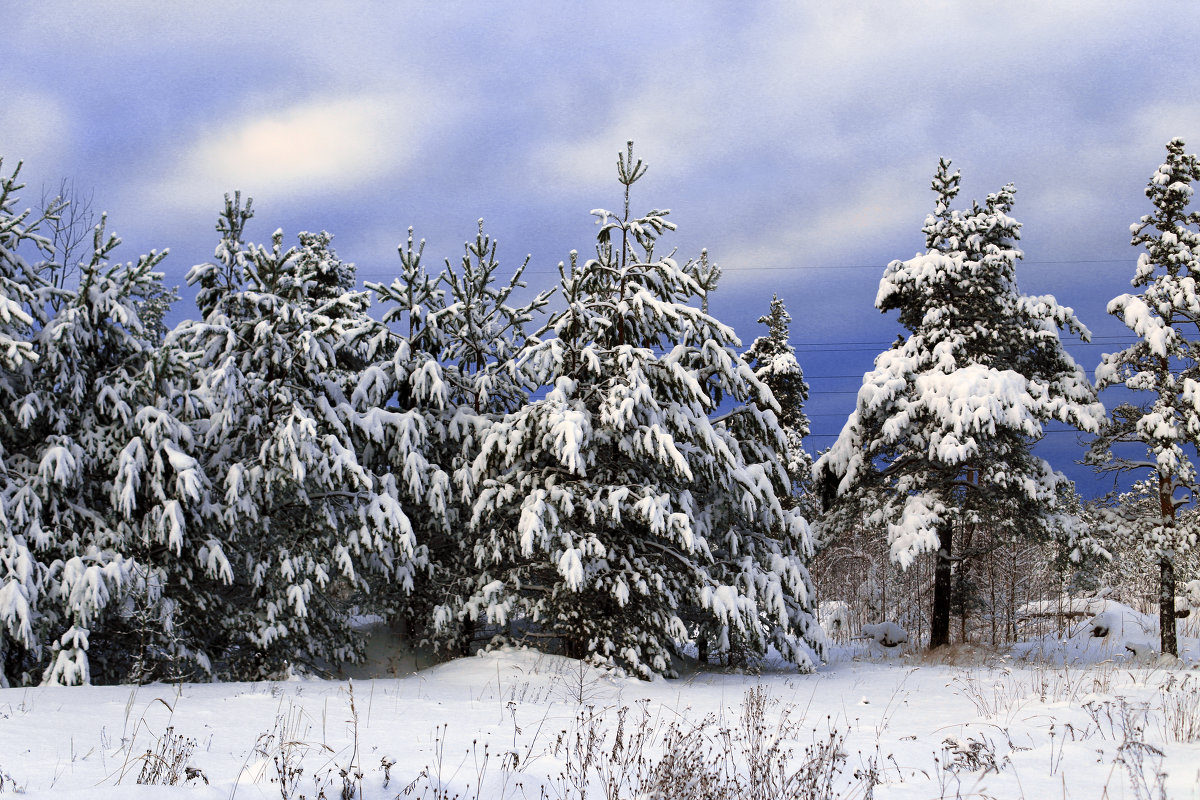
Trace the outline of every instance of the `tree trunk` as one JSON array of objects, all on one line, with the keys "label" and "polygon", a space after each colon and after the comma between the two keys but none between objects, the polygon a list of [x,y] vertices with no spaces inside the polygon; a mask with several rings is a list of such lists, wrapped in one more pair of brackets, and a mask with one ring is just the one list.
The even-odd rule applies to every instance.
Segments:
[{"label": "tree trunk", "polygon": [[1166,556],[1160,556],[1159,564],[1160,568],[1160,596],[1159,600],[1160,610],[1160,644],[1162,653],[1178,657],[1177,628],[1175,610],[1175,599],[1176,583],[1173,559]]},{"label": "tree trunk", "polygon": [[957,600],[959,604],[960,642],[968,641],[967,632],[967,627],[971,586],[967,582],[969,578],[967,557],[970,553],[973,540],[974,524],[965,528],[964,539],[961,543],[962,560],[959,571],[958,578]]},{"label": "tree trunk", "polygon": [[931,619],[930,649],[949,645],[951,609],[952,577],[952,552],[953,526],[949,523],[944,523],[938,528],[939,548],[936,556],[935,565],[933,604]]},{"label": "tree trunk", "polygon": [[563,636],[563,655],[572,659],[582,660],[588,654],[585,645],[585,640],[579,636]]},{"label": "tree trunk", "polygon": [[[1160,649],[1163,654],[1178,656],[1177,631],[1174,610],[1175,588],[1175,576],[1173,560],[1173,540],[1170,555],[1160,554],[1159,558],[1160,574],[1159,610],[1160,628]],[[1159,475],[1159,495],[1164,533],[1169,533],[1174,539],[1175,508],[1171,483],[1169,479]]]},{"label": "tree trunk", "polygon": [[473,655],[472,649],[473,647],[476,624],[470,617],[466,617],[463,621],[461,642],[459,643],[460,655],[466,657]]},{"label": "tree trunk", "polygon": [[1017,625],[1015,609],[1017,608],[1017,560],[1016,541],[1015,537],[1010,541],[1009,590],[1009,617],[1008,615],[1010,641],[1017,642]]},{"label": "tree trunk", "polygon": [[994,556],[988,560],[988,570],[990,594],[990,604],[991,612],[990,616],[991,630],[991,642],[993,647],[998,646],[998,641],[997,620],[998,614],[997,605],[996,582],[995,565],[996,559]]}]

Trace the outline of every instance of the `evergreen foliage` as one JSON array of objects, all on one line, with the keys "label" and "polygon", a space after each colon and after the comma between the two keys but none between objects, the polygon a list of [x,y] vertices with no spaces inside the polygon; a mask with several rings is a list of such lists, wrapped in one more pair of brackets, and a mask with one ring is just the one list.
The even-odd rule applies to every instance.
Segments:
[{"label": "evergreen foliage", "polygon": [[777,295],[772,298],[768,314],[759,318],[758,322],[768,327],[769,335],[756,338],[744,355],[760,381],[767,385],[779,406],[779,424],[785,440],[785,449],[779,455],[789,477],[791,492],[785,504],[800,507],[807,517],[819,511],[819,505],[813,496],[811,475],[813,460],[802,444],[810,432],[810,424],[804,409],[809,390],[801,368],[795,357],[795,349],[789,343],[791,317],[784,304]]},{"label": "evergreen foliage", "polygon": [[[472,469],[478,488],[472,520],[474,585],[455,613],[502,627],[498,640],[535,637],[557,638],[568,654],[617,665],[643,676],[672,672],[671,660],[694,635],[683,617],[699,612],[704,632],[715,630],[726,648],[732,632],[759,653],[773,637],[787,657],[806,667],[819,648],[805,558],[810,546],[806,522],[780,505],[787,478],[776,457],[775,401],[737,352],[734,332],[691,304],[703,296],[697,262],[682,265],[654,253],[659,236],[675,227],[661,209],[634,218],[629,211],[629,189],[646,171],[630,149],[618,158],[618,175],[626,194],[623,214],[594,210],[599,228],[596,257],[580,264],[576,254],[559,271],[564,304],[516,364],[545,388],[545,393],[490,426]],[[745,404],[724,423],[714,423],[709,416],[726,397]]]},{"label": "evergreen foliage", "polygon": [[921,552],[938,552],[931,646],[948,643],[953,528],[986,520],[1019,537],[1045,538],[1054,528],[1064,478],[1031,451],[1050,420],[1096,431],[1104,413],[1085,374],[1063,349],[1059,330],[1066,329],[1088,339],[1088,332],[1071,311],[1051,298],[1020,295],[1015,276],[1020,224],[1009,215],[1015,190],[1009,185],[963,211],[952,208],[961,177],[942,159],[932,184],[938,199],[925,224],[926,252],[888,265],[880,284],[875,306],[884,312],[896,310],[907,334],[878,356],[858,393],[857,404],[835,444],[815,465],[816,474],[835,484],[839,500],[822,527],[835,537],[838,525],[853,525],[861,508],[878,505],[873,518],[886,523],[891,559],[906,566]]},{"label": "evergreen foliage", "polygon": [[205,317],[176,327],[165,343],[185,353],[194,373],[191,388],[198,402],[187,405],[183,418],[194,435],[190,458],[204,477],[189,502],[180,504],[174,560],[156,565],[168,573],[163,581],[185,619],[209,622],[190,631],[203,638],[204,665],[219,656],[221,673],[242,678],[278,676],[292,665],[333,664],[358,658],[360,645],[347,622],[354,598],[371,592],[373,579],[411,589],[414,573],[426,563],[401,496],[426,479],[424,464],[413,464],[405,476],[374,474],[359,454],[383,441],[380,409],[356,396],[362,366],[387,330],[367,316],[368,294],[353,290],[354,271],[331,251],[329,234],[300,234],[298,247],[284,248],[282,231],[273,234],[270,246],[244,244],[241,237],[252,206],[227,197],[215,262],[195,266],[187,278],[201,287],[197,301]]},{"label": "evergreen foliage", "polygon": [[126,265],[109,261],[120,240],[108,234],[103,216],[93,232],[91,255],[79,263],[77,287],[47,279],[17,252],[23,241],[50,255],[49,241],[37,234],[37,225],[62,211],[53,204],[38,221],[12,211],[18,186],[15,173],[0,188],[0,285],[7,297],[0,314],[5,321],[0,399],[4,408],[0,425],[0,527],[3,531],[3,585],[0,589],[2,684],[42,681],[67,684],[126,677],[111,670],[110,656],[117,642],[95,634],[113,620],[128,617],[129,602],[146,592],[145,575],[130,556],[132,530],[128,509],[114,490],[119,481],[119,456],[128,438],[129,427],[142,411],[137,385],[151,368],[159,338],[154,324],[147,325],[140,314],[153,299],[166,296],[155,268],[166,253],[152,253]]},{"label": "evergreen foliage", "polygon": [[[772,648],[804,669],[824,654],[808,564],[815,548],[806,519],[818,474],[839,497],[822,524],[830,538],[844,525],[887,524],[889,558],[901,565],[936,550],[933,644],[947,641],[950,609],[966,617],[985,557],[978,542],[1054,541],[1082,552],[1092,541],[1074,536],[1080,507],[1065,482],[1029,449],[1052,420],[1095,431],[1104,415],[1081,369],[1062,350],[1060,331],[1088,334],[1068,307],[1017,291],[1011,185],[964,210],[952,209],[960,179],[943,160],[934,181],[938,204],[925,223],[926,253],[888,265],[875,304],[897,314],[907,333],[877,358],[837,444],[814,465],[805,450],[807,386],[788,339],[791,317],[777,296],[759,322],[769,329],[747,349],[707,308],[721,272],[706,254],[682,264],[659,253],[660,240],[675,228],[666,210],[630,213],[630,191],[647,169],[630,148],[616,159],[625,202],[619,214],[598,209],[595,257],[559,265],[560,304],[545,318],[552,292],[525,293],[524,262],[503,282],[496,244],[480,223],[459,261],[430,272],[410,229],[395,281],[371,285],[380,314],[325,232],[301,232],[291,247],[277,230],[264,245],[246,241],[252,203],[227,196],[214,259],[189,271],[200,316],[168,331],[164,319],[174,297],[156,270],[165,252],[119,264],[102,216],[87,257],[65,259],[45,233],[63,230],[60,202],[38,215],[16,212],[17,172],[0,180],[0,684],[280,677],[294,670],[332,669],[363,654],[353,618],[369,614],[402,621],[412,638],[461,654],[481,643],[532,642],[644,677],[672,673],[681,656],[753,658]],[[1156,392],[1153,404],[1117,408],[1092,455],[1112,469],[1152,466],[1159,477],[1159,517],[1120,521],[1163,566],[1163,597],[1174,592],[1167,570],[1195,539],[1176,512],[1195,484],[1189,455],[1200,427],[1196,357],[1181,329],[1200,315],[1194,288],[1200,217],[1185,212],[1198,164],[1176,139],[1147,192],[1157,210],[1134,227],[1140,294],[1118,297],[1110,307],[1142,340],[1101,365],[1101,382]],[[1148,446],[1151,460],[1123,459],[1126,440]]]},{"label": "evergreen foliage", "polygon": [[[1196,180],[1200,180],[1200,160],[1186,153],[1181,138],[1167,143],[1167,159],[1153,174],[1145,191],[1155,210],[1131,226],[1131,245],[1145,248],[1138,258],[1132,286],[1141,291],[1119,295],[1110,302],[1107,309],[1137,335],[1138,341],[1123,350],[1104,356],[1096,372],[1098,388],[1117,385],[1150,395],[1144,405],[1124,404],[1117,407],[1089,453],[1089,460],[1104,471],[1148,470],[1155,476],[1157,501],[1154,515],[1134,514],[1135,506],[1128,507],[1125,526],[1160,563],[1160,645],[1163,653],[1178,654],[1174,609],[1176,557],[1196,544],[1195,527],[1181,523],[1177,511],[1193,499],[1197,477],[1193,457],[1200,438],[1200,339],[1186,335],[1200,323],[1200,297],[1195,284],[1200,275],[1200,212],[1188,211]],[[1133,455],[1119,444],[1143,444],[1146,456]]]},{"label": "evergreen foliage", "polygon": [[[421,264],[425,242],[415,247],[410,228],[408,243],[400,248],[401,274],[389,285],[368,283],[386,308],[382,319],[392,327],[372,349],[382,355],[365,372],[354,395],[356,403],[386,409],[386,437],[372,447],[372,463],[379,460],[379,470],[404,475],[415,505],[420,507],[423,490],[426,508],[412,518],[427,558],[427,568],[416,576],[417,588],[394,606],[415,639],[432,642],[453,652],[469,652],[475,630],[472,618],[455,612],[472,581],[471,541],[466,532],[476,488],[470,467],[493,420],[527,403],[531,380],[513,367],[513,360],[526,344],[526,329],[548,302],[549,292],[540,293],[521,305],[513,304],[512,294],[526,287],[521,278],[528,258],[504,285],[498,281],[497,244],[485,234],[481,219],[475,241],[466,243],[458,271],[447,260],[445,270],[433,276]],[[415,462],[437,467],[429,479],[414,484],[408,475]]]}]

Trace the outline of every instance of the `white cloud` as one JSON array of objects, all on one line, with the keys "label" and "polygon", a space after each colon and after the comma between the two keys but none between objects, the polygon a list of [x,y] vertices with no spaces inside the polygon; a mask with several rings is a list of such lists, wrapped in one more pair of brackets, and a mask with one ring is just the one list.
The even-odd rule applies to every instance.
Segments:
[{"label": "white cloud", "polygon": [[613,107],[614,114],[599,127],[591,127],[580,137],[551,141],[538,148],[536,159],[545,171],[544,178],[555,184],[580,190],[612,185],[617,153],[625,153],[625,142],[632,140],[635,144],[635,159],[640,158],[652,166],[657,175],[678,176],[698,167],[729,143],[721,141],[722,124],[710,111],[713,102],[712,87],[703,82],[682,86],[658,86]]},{"label": "white cloud", "polygon": [[321,97],[299,105],[267,111],[203,135],[165,158],[165,178],[158,180],[153,192],[160,201],[177,207],[210,209],[225,192],[237,188],[263,201],[274,196],[292,198],[349,191],[362,184],[395,173],[418,157],[424,145],[445,120],[444,108],[408,93],[375,93],[341,98]]},{"label": "white cloud", "polygon": [[17,160],[45,169],[60,162],[70,142],[71,127],[70,116],[58,98],[49,94],[8,86],[5,90],[5,106],[0,118],[0,156],[6,159],[6,171],[14,167]]},{"label": "white cloud", "polygon": [[[920,230],[930,205],[924,185],[912,175],[925,169],[923,165],[909,169],[897,168],[878,174],[839,202],[822,205],[812,214],[793,218],[789,224],[779,224],[772,227],[769,237],[722,246],[724,263],[731,267],[841,266],[846,264],[847,253],[852,259],[875,243],[911,239]],[[896,251],[892,258],[908,258],[912,253]]]},{"label": "white cloud", "polygon": [[570,186],[611,181],[613,150],[631,137],[656,168],[677,177],[712,169],[713,165],[762,162],[851,162],[893,143],[899,148],[977,142],[979,132],[992,133],[1010,122],[1013,107],[1028,115],[1049,115],[1056,121],[1072,111],[1064,105],[1078,90],[1076,81],[1048,79],[1070,72],[1099,47],[1119,49],[1128,33],[1117,3],[1077,2],[1048,7],[1034,2],[982,9],[945,1],[912,0],[853,10],[842,4],[764,3],[745,13],[742,25],[713,39],[713,48],[697,47],[694,42],[638,53],[646,61],[625,66],[630,73],[648,76],[623,95],[593,110],[588,127],[565,129],[534,153],[542,179]]},{"label": "white cloud", "polygon": [[[1165,143],[1176,137],[1185,139],[1188,152],[1196,152],[1200,147],[1200,110],[1194,103],[1192,89],[1185,100],[1171,103],[1159,102],[1141,108],[1131,116],[1130,145],[1135,153],[1151,148],[1158,155],[1165,156]],[[1147,177],[1157,164],[1146,165]]]}]

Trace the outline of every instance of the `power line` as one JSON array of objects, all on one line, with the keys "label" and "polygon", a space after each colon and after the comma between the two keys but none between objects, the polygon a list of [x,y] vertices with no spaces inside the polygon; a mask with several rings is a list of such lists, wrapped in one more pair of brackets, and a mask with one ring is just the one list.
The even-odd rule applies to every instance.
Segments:
[{"label": "power line", "polygon": [[[783,271],[862,270],[867,269],[879,271],[885,270],[888,264],[859,264],[835,265],[807,264],[790,266],[770,265],[748,265],[728,267],[721,267],[723,274],[763,271]],[[1136,259],[1122,258],[1099,258],[1095,259],[1029,260],[1021,260],[1017,263],[1026,265],[1063,266],[1086,264],[1119,264],[1132,265]],[[357,277],[398,277],[395,271],[376,270],[366,271],[357,271]],[[558,269],[528,269],[522,274],[529,275],[558,275]]]},{"label": "power line", "polygon": [[[887,347],[893,344],[896,340],[892,339],[885,341],[880,340],[874,341],[840,341],[818,342],[790,342],[791,347],[815,347],[838,346],[856,346]],[[1070,342],[1074,344],[1089,344],[1105,342],[1121,342],[1132,343],[1140,340],[1124,335],[1112,335],[1110,336],[1092,336],[1090,342]]]},{"label": "power line", "polygon": [[[875,352],[882,348],[886,348],[890,343],[884,345],[853,347],[823,347],[819,349],[813,349],[801,351],[796,355],[816,355],[829,352],[857,352],[866,353]],[[1070,347],[1113,347],[1120,344],[1116,342],[1109,343],[1103,342],[1073,342],[1066,345]],[[1128,344],[1135,343],[1131,340]],[[805,378],[810,377],[806,374]]]},{"label": "power line", "polygon": [[[1072,435],[1077,436],[1088,435],[1080,431],[1074,430],[1043,430],[1042,436],[1057,435]],[[838,438],[840,433],[827,434],[811,433],[804,437],[805,439],[816,438]]]},{"label": "power line", "polygon": [[[787,266],[750,266],[721,268],[724,275],[731,272],[750,271],[803,270],[846,270],[867,269],[880,270],[885,269],[888,265],[870,264],[854,264],[852,265],[809,265]],[[1134,264],[1136,259],[1076,259],[1054,260],[1019,260],[1017,264],[1036,265],[1064,265],[1087,264]]]}]

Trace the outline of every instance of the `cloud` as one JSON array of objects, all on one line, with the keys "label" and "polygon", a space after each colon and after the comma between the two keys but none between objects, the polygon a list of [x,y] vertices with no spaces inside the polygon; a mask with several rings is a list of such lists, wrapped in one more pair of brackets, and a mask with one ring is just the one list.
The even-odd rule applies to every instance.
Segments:
[{"label": "cloud", "polygon": [[547,142],[536,153],[537,162],[543,166],[545,178],[555,184],[584,189],[610,185],[614,177],[617,151],[624,153],[626,141],[635,142],[635,159],[640,158],[652,165],[656,174],[675,177],[696,168],[728,143],[720,141],[721,124],[705,112],[713,101],[710,87],[701,83],[665,90],[655,89],[614,107],[614,114],[600,127],[593,127],[580,136]]},{"label": "cloud", "polygon": [[0,118],[0,155],[14,167],[17,159],[44,169],[59,162],[70,144],[72,127],[70,115],[58,98],[50,94],[9,86],[5,90],[5,106]]},{"label": "cloud", "polygon": [[875,174],[850,193],[846,193],[837,201],[814,205],[810,213],[778,218],[765,239],[759,231],[754,239],[735,240],[722,248],[725,263],[732,267],[841,266],[870,257],[872,252],[881,249],[890,250],[889,258],[908,258],[914,253],[894,249],[896,241],[920,244],[920,229],[931,206],[927,189],[926,165],[923,161],[909,168],[899,168]]},{"label": "cloud", "polygon": [[414,162],[445,119],[442,107],[421,97],[402,93],[373,93],[347,97],[323,97],[246,118],[203,135],[163,159],[166,178],[158,179],[152,193],[159,201],[175,207],[212,209],[216,200],[236,187],[261,200],[272,198],[296,199],[327,193],[340,193],[393,174]]},{"label": "cloud", "polygon": [[[1072,103],[1098,51],[1127,48],[1128,28],[1116,3],[1074,3],[1059,8],[1030,3],[981,10],[956,3],[923,1],[875,4],[857,11],[840,4],[763,3],[734,18],[712,17],[701,48],[693,40],[678,48],[647,48],[624,70],[639,76],[610,97],[596,100],[588,111],[589,126],[564,129],[534,153],[544,179],[567,185],[611,181],[613,150],[631,138],[659,170],[678,178],[722,166],[747,171],[759,163],[848,161],[911,145],[963,151],[1021,120],[1038,119],[1043,127],[1060,123],[1080,111]],[[1072,31],[1070,43],[1062,41],[1065,30]]]},{"label": "cloud", "polygon": [[[1174,102],[1157,102],[1144,106],[1131,116],[1132,129],[1129,133],[1130,145],[1138,151],[1153,150],[1157,155],[1165,157],[1165,144],[1176,136],[1185,140],[1188,152],[1196,152],[1200,147],[1200,110],[1190,96]],[[1146,165],[1147,177],[1158,164]],[[1193,93],[1198,86],[1191,86],[1189,91]]]}]

